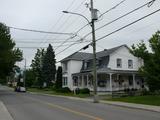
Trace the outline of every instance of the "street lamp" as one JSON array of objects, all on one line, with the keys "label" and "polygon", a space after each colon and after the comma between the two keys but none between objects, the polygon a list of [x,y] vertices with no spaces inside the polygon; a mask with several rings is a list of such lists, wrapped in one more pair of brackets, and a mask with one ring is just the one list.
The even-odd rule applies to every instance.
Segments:
[{"label": "street lamp", "polygon": [[94,91],[94,96],[93,101],[94,103],[98,103],[99,101],[97,93],[97,77],[96,62],[96,47],[95,32],[95,27],[94,23],[96,19],[97,20],[98,19],[97,14],[98,9],[97,11],[97,9],[93,9],[93,0],[91,0],[91,9],[90,7],[91,13],[91,22],[83,15],[82,14],[66,11],[61,11],[64,13],[78,15],[82,17],[87,20],[87,21],[90,25],[92,29],[92,39],[93,53],[93,77]]},{"label": "street lamp", "polygon": [[90,25],[90,20],[89,22],[88,18],[81,14],[72,12],[66,11],[61,11],[64,13],[68,14],[72,14],[80,16],[87,20],[87,21]]}]

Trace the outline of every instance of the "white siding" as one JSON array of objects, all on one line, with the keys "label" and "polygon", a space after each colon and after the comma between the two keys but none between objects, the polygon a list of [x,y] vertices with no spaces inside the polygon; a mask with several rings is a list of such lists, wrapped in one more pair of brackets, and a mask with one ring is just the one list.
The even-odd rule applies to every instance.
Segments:
[{"label": "white siding", "polygon": [[[64,73],[63,76],[68,77],[68,83],[67,88],[68,86],[72,91],[73,89],[73,85],[72,74],[75,73],[79,73],[81,69],[82,65],[82,61],[71,60],[67,62],[67,66],[68,70],[67,68],[67,73]],[[62,87],[66,87],[67,86],[64,86]],[[63,62],[62,65],[63,67]]]},{"label": "white siding", "polygon": [[[127,48],[124,46],[120,48],[116,51],[110,55],[110,59],[109,62],[108,67],[115,70],[138,70],[139,67],[142,66],[142,62],[143,64],[142,60],[134,56],[129,52],[128,48]],[[117,68],[117,64],[116,61],[117,63],[117,58],[123,59],[122,60],[122,66],[121,68]],[[133,68],[128,68],[128,60],[133,60]]]}]

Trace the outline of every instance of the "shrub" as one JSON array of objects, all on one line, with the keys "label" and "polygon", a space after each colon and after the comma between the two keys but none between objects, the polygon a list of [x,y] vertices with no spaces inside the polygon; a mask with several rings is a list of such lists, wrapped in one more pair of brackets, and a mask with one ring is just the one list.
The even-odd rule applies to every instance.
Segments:
[{"label": "shrub", "polygon": [[62,88],[56,89],[56,92],[65,93],[71,93],[71,90],[67,87]]},{"label": "shrub", "polygon": [[85,89],[80,89],[80,94],[90,94],[90,90],[87,88],[83,88]]},{"label": "shrub", "polygon": [[143,88],[141,92],[142,95],[150,95],[151,93],[145,88]]}]

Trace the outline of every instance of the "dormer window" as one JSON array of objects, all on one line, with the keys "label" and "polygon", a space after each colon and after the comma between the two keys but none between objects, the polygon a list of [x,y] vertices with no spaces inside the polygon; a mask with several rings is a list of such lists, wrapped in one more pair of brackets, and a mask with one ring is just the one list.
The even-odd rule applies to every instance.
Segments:
[{"label": "dormer window", "polygon": [[118,58],[117,61],[117,68],[122,68],[122,59]]},{"label": "dormer window", "polygon": [[133,68],[133,60],[128,60],[128,68]]},{"label": "dormer window", "polygon": [[87,62],[84,62],[84,69],[87,69]]}]

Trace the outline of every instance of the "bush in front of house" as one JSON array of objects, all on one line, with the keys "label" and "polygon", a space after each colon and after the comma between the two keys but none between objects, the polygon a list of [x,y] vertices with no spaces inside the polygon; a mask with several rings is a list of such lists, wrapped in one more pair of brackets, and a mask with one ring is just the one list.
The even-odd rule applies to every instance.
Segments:
[{"label": "bush in front of house", "polygon": [[62,88],[56,89],[56,92],[63,93],[71,93],[71,90],[67,87]]},{"label": "bush in front of house", "polygon": [[90,94],[90,90],[87,88],[82,88],[84,89],[80,89],[79,92],[81,94]]}]

